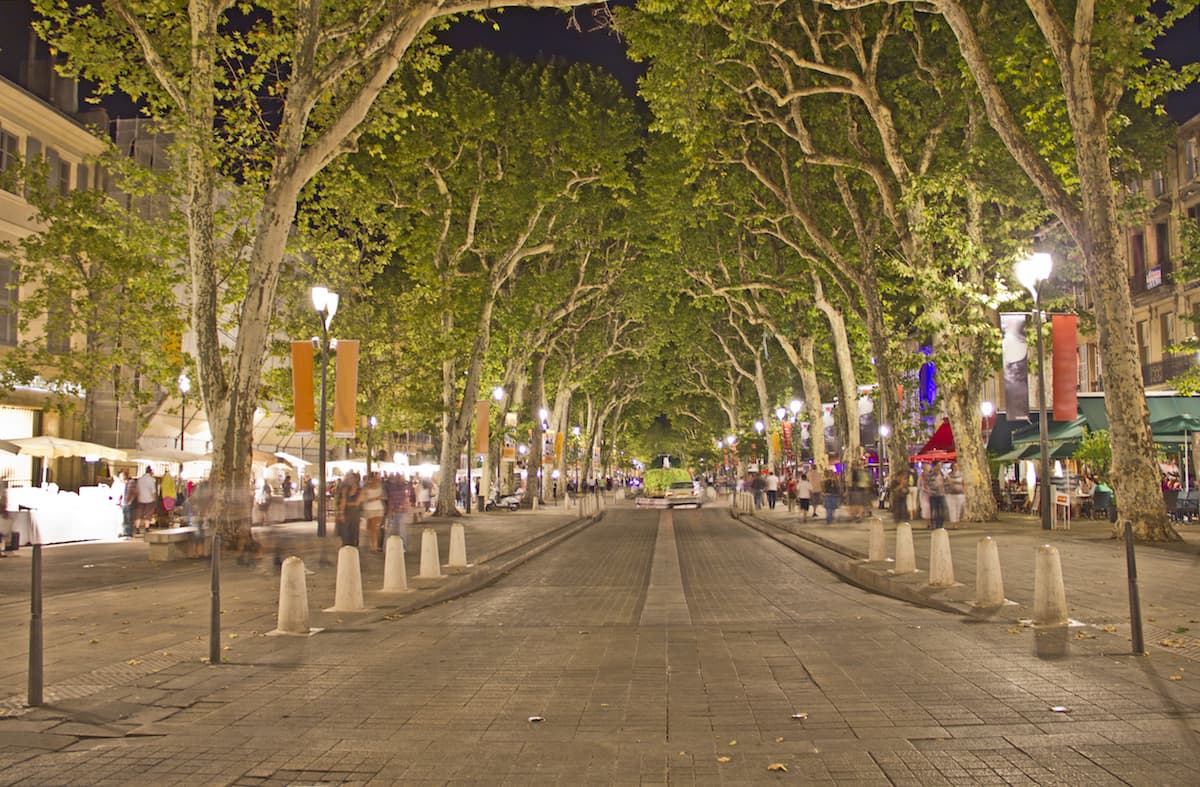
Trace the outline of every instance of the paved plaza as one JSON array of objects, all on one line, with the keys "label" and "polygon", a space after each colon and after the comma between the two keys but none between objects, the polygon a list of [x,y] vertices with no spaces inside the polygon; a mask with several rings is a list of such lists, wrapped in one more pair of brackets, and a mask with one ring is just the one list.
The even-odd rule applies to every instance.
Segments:
[{"label": "paved plaza", "polygon": [[[725,506],[676,512],[640,511],[619,502],[593,522],[562,508],[467,518],[468,571],[444,580],[415,582],[403,599],[376,593],[383,561],[363,555],[368,613],[330,613],[333,569],[319,566],[320,544],[298,526],[287,545],[316,571],[307,579],[314,624],[326,630],[309,638],[263,636],[273,626],[278,579],[269,559],[257,567],[223,567],[223,665],[207,665],[208,573],[204,563],[148,565],[140,542],[46,548],[46,707],[23,707],[27,598],[19,588],[28,552],[0,564],[4,637],[1,663],[9,690],[0,720],[0,783],[9,784],[1036,784],[1191,784],[1200,782],[1200,668],[1193,647],[1199,626],[1174,634],[1185,646],[1155,645],[1148,656],[1132,657],[1122,624],[1121,570],[1097,574],[1117,545],[1079,529],[1060,535],[1073,626],[1050,652],[1038,639],[1059,636],[1024,625],[1023,568],[1003,553],[1009,612],[983,619],[868,593],[785,542],[795,538],[853,561],[862,524],[822,525],[810,539],[785,532],[818,527],[789,521],[784,510],[738,521]],[[1198,617],[1199,567],[1191,535],[1184,547],[1139,550],[1149,632]],[[995,526],[1017,556],[1044,536],[1030,519]],[[953,533],[964,588],[972,581],[957,552],[972,548],[980,530]],[[435,522],[445,557],[449,523]]]}]

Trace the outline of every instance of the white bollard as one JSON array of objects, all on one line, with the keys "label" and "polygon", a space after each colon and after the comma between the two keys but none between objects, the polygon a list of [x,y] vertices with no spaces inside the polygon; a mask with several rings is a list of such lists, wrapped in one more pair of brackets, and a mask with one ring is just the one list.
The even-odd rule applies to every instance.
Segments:
[{"label": "white bollard", "polygon": [[290,556],[283,561],[281,573],[277,624],[277,628],[268,634],[272,635],[308,636],[317,630],[310,630],[305,567],[300,557]]},{"label": "white bollard", "polygon": [[387,538],[385,545],[385,562],[382,592],[405,592],[409,590],[407,582],[405,563],[405,556],[403,540],[399,535],[392,535]]},{"label": "white bollard", "polygon": [[893,570],[894,574],[907,574],[916,572],[915,553],[911,527],[910,523],[902,523],[896,528],[895,560]]},{"label": "white bollard", "polygon": [[363,594],[359,556],[357,547],[346,545],[339,549],[338,556],[334,606],[325,610],[335,612],[357,612],[366,610],[363,600]]},{"label": "white bollard", "polygon": [[976,597],[975,605],[979,607],[990,608],[998,607],[1004,605],[1004,597],[1002,577],[997,544],[991,537],[984,537],[977,542]]},{"label": "white bollard", "polygon": [[1049,544],[1038,547],[1035,566],[1034,610],[1034,625],[1051,626],[1066,625],[1069,620],[1059,553],[1057,549]]},{"label": "white bollard", "polygon": [[873,517],[870,526],[870,534],[868,556],[868,561],[873,562],[882,562],[886,560],[886,549],[883,523],[879,517]]},{"label": "white bollard", "polygon": [[950,587],[955,584],[955,580],[948,532],[943,528],[938,528],[932,531],[930,540],[929,585],[935,587]]},{"label": "white bollard", "polygon": [[438,579],[442,577],[440,570],[440,561],[436,533],[432,528],[424,528],[422,535],[422,547],[419,575],[420,579]]},{"label": "white bollard", "polygon": [[450,568],[467,568],[467,563],[465,541],[465,530],[462,524],[456,523],[451,525],[448,566]]}]

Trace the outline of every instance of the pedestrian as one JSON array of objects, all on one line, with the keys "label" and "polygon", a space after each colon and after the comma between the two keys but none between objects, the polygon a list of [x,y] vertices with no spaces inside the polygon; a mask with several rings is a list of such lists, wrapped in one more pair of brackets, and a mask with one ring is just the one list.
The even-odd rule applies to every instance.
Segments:
[{"label": "pedestrian", "polygon": [[135,535],[140,535],[149,530],[154,518],[158,500],[157,480],[151,467],[147,465],[145,472],[136,482],[136,493],[137,509],[135,513]]},{"label": "pedestrian", "polygon": [[907,470],[902,470],[891,473],[889,480],[891,486],[890,499],[893,521],[898,524],[907,521],[909,517],[909,506],[908,502],[909,492],[909,475]]},{"label": "pedestrian", "polygon": [[307,521],[313,520],[313,504],[315,499],[316,487],[315,479],[310,477],[305,480],[302,490],[303,512],[303,518]]},{"label": "pedestrian", "polygon": [[965,489],[963,476],[955,461],[949,465],[949,471],[945,478],[945,502],[948,522],[950,529],[959,529],[965,507]]},{"label": "pedestrian", "polygon": [[362,495],[357,472],[350,470],[345,475],[338,489],[338,524],[339,536],[344,546],[358,546]]},{"label": "pedestrian", "polygon": [[928,529],[940,529],[944,527],[945,511],[945,479],[940,467],[931,466],[922,477],[922,487],[929,500],[929,522]]},{"label": "pedestrian", "polygon": [[780,483],[780,479],[775,473],[773,469],[770,469],[765,479],[765,488],[769,510],[774,510],[776,505]]},{"label": "pedestrian", "polygon": [[113,494],[122,511],[122,538],[132,538],[136,503],[136,481],[130,478],[126,470],[120,470],[113,485]]},{"label": "pedestrian", "polygon": [[832,525],[841,492],[841,486],[839,478],[833,468],[827,468],[822,483],[822,492],[827,524]]},{"label": "pedestrian", "polygon": [[789,514],[794,512],[796,503],[797,482],[794,474],[788,473],[785,485],[785,492]]},{"label": "pedestrian", "polygon": [[384,516],[384,490],[377,473],[370,473],[363,484],[361,509],[363,518],[365,519],[368,537],[368,549],[372,552],[381,552],[381,528]]},{"label": "pedestrian", "polygon": [[408,532],[407,522],[412,498],[412,490],[408,482],[397,473],[388,477],[385,482],[387,529],[387,535],[399,535],[406,552],[408,548],[407,540]]},{"label": "pedestrian", "polygon": [[[800,514],[802,518],[808,517],[812,495],[812,484],[808,477],[808,472],[802,472],[796,484],[796,494],[799,502]],[[812,515],[813,519],[817,516],[815,506],[812,506]]]},{"label": "pedestrian", "polygon": [[763,504],[764,492],[766,487],[766,483],[765,479],[761,473],[755,473],[751,481],[750,485],[753,496],[754,509],[761,509]]}]

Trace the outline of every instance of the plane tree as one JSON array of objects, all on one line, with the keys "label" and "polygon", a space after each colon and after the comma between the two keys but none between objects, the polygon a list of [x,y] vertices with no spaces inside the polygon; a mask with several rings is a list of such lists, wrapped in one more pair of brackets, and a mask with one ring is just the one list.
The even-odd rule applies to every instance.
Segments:
[{"label": "plane tree", "polygon": [[[140,103],[146,115],[158,119],[181,144],[175,170],[180,179],[191,290],[191,327],[196,336],[199,386],[213,435],[212,483],[218,493],[214,517],[227,543],[247,542],[250,517],[250,466],[255,410],[287,244],[301,190],[326,166],[354,148],[385,87],[399,68],[420,75],[436,70],[439,51],[432,34],[456,15],[505,6],[564,8],[584,4],[573,0],[414,0],[387,4],[366,0],[337,3],[210,0],[84,0],[80,2],[35,0],[38,32],[63,59],[63,71],[94,81],[102,94],[120,92]],[[235,308],[237,333],[230,351],[223,349],[219,203],[232,184],[256,191],[258,213],[245,238],[244,277]],[[392,97],[388,117],[401,117],[419,98],[420,92]]]}]

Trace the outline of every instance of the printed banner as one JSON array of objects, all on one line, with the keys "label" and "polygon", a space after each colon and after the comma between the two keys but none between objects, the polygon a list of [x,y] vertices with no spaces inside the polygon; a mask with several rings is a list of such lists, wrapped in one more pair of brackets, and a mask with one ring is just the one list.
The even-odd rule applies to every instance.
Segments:
[{"label": "printed banner", "polygon": [[335,394],[332,435],[336,438],[354,438],[356,431],[356,401],[359,347],[359,340],[339,340],[337,348]]},{"label": "printed banner", "polygon": [[313,377],[314,367],[314,349],[311,341],[293,341],[291,347],[294,414],[295,430],[296,434],[303,437],[311,436],[315,430],[314,389]]},{"label": "printed banner", "polygon": [[490,401],[485,399],[477,400],[475,416],[475,455],[484,455],[488,453],[490,438],[489,432],[490,412]]},{"label": "printed banner", "polygon": [[792,439],[793,423],[784,421],[782,424],[782,442],[784,452],[790,457],[792,454]]},{"label": "printed banner", "polygon": [[1027,315],[1023,313],[1001,313],[1000,320],[1002,335],[1002,352],[1006,416],[1009,421],[1029,418],[1028,349],[1025,334],[1025,326]]},{"label": "printed banner", "polygon": [[1078,384],[1077,317],[1073,315],[1052,315],[1052,331],[1053,416],[1056,421],[1074,421],[1078,416],[1077,394]]}]

